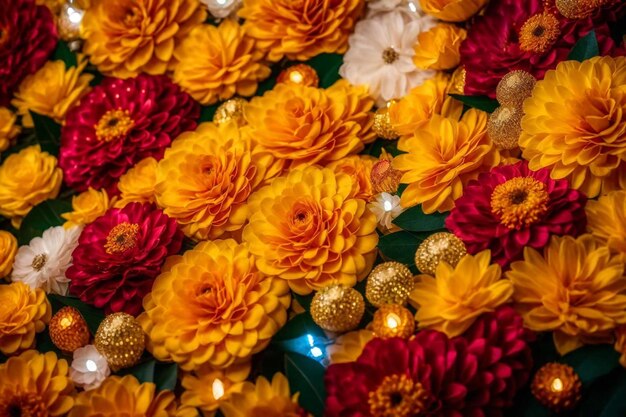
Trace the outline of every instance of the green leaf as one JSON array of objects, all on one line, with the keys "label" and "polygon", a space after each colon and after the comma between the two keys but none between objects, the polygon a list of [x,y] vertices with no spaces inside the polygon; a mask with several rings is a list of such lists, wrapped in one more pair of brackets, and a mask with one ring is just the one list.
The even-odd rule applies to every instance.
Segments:
[{"label": "green leaf", "polygon": [[55,294],[48,294],[48,298],[52,304],[54,312],[58,311],[61,307],[68,306],[74,307],[79,311],[86,321],[89,329],[94,336],[100,324],[104,320],[105,316],[102,310],[87,304],[77,298],[67,296],[63,296]]},{"label": "green leaf", "polygon": [[68,69],[72,67],[76,67],[78,65],[76,56],[70,49],[67,43],[63,41],[59,41],[52,57],[53,60],[59,60],[63,61]]},{"label": "green leaf", "polygon": [[393,221],[394,224],[406,231],[419,232],[430,232],[439,231],[445,228],[445,220],[449,213],[440,213],[436,212],[431,214],[425,214],[420,204],[405,211]]},{"label": "green leaf", "polygon": [[129,369],[124,374],[131,374],[135,376],[140,382],[150,382],[154,383],[155,377],[156,360],[152,359],[145,362],[140,363]]},{"label": "green leaf", "polygon": [[201,109],[200,117],[198,121],[198,123],[207,122],[211,122],[213,119],[215,113],[221,102],[210,106],[203,106]]},{"label": "green leaf", "polygon": [[285,370],[292,392],[300,392],[299,403],[304,409],[311,413],[316,417],[322,417],[324,410],[324,406],[326,394],[325,392],[324,381],[325,368],[320,364],[314,360],[298,354],[288,352],[285,356]]},{"label": "green leaf", "polygon": [[[603,404],[602,411],[599,417],[618,417],[626,415],[626,373],[622,372],[621,371],[616,381],[610,381],[611,385],[607,387],[611,393],[609,399],[599,403],[594,401],[591,405],[592,412],[595,411],[597,416],[597,412],[600,405]],[[589,416],[594,415],[589,412]]]},{"label": "green leaf", "polygon": [[178,365],[175,363],[166,363],[158,362],[156,365],[154,377],[154,382],[157,386],[157,390],[169,390],[173,391],[176,387],[178,374]]},{"label": "green leaf", "polygon": [[310,334],[315,337],[325,338],[325,333],[320,327],[316,325],[311,316],[308,312],[299,314],[294,317],[273,337],[272,342],[279,342],[297,338],[306,334]]},{"label": "green leaf", "polygon": [[20,245],[28,244],[32,238],[41,236],[44,231],[51,227],[61,225],[66,221],[59,215],[71,211],[71,202],[60,200],[46,200],[33,208],[25,217],[22,222],[21,226],[19,230],[18,239]]},{"label": "green leaf", "polygon": [[460,101],[469,107],[484,111],[490,113],[494,112],[499,105],[497,101],[486,96],[467,96],[455,94],[448,94],[452,97]]},{"label": "green leaf", "polygon": [[293,296],[300,305],[308,312],[310,309],[311,304],[314,294],[310,294],[306,296],[299,295],[294,293]]},{"label": "green leaf", "polygon": [[382,254],[389,259],[405,264],[411,267],[415,267],[415,262],[414,257],[418,247],[427,237],[426,233],[421,235],[411,233],[404,231],[394,233],[385,235],[380,237],[378,246]]},{"label": "green leaf", "polygon": [[55,352],[59,358],[64,356],[61,350],[58,349],[53,343],[50,336],[47,327],[43,332],[36,334],[36,349],[41,353],[51,352]]},{"label": "green leaf", "polygon": [[329,54],[325,53],[316,56],[307,62],[306,63],[315,69],[320,79],[319,87],[324,88],[328,88],[341,78],[339,74],[339,69],[343,63],[343,56],[339,54]]},{"label": "green leaf", "polygon": [[607,375],[612,371],[620,366],[619,361],[619,353],[616,352],[612,345],[588,345],[575,350],[562,358],[563,362],[572,366],[581,379],[582,383],[586,386]]},{"label": "green leaf", "polygon": [[581,62],[596,56],[600,55],[599,47],[595,31],[592,29],[589,33],[577,41],[573,48],[568,57],[569,60],[575,60]]},{"label": "green leaf", "polygon": [[51,154],[52,155],[57,156],[59,151],[60,146],[61,126],[50,118],[31,111],[30,113],[33,119],[37,141],[40,145],[42,150]]}]

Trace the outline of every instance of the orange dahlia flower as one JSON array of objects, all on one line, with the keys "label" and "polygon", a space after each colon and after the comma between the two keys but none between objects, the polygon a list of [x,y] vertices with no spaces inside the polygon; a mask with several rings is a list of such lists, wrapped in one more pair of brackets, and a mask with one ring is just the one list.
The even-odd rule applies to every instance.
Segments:
[{"label": "orange dahlia flower", "polygon": [[447,70],[452,69],[459,65],[461,59],[460,52],[460,46],[467,36],[467,31],[461,27],[451,24],[439,23],[430,30],[420,33],[418,37],[418,41],[414,47],[415,53],[413,60],[414,64],[419,68],[437,70]]},{"label": "orange dahlia flower", "polygon": [[8,277],[11,272],[15,256],[17,252],[18,247],[18,243],[16,237],[11,233],[7,231],[0,230],[0,279],[4,278],[8,279]]},{"label": "orange dahlia flower", "polygon": [[488,0],[420,0],[421,7],[424,12],[444,21],[457,22],[465,21],[478,12],[481,8],[487,4]]},{"label": "orange dahlia flower", "polygon": [[117,208],[122,208],[131,202],[150,203],[155,203],[155,197],[156,175],[157,163],[157,159],[150,157],[143,159],[121,176],[117,185],[120,192],[120,199],[113,205]]},{"label": "orange dahlia flower", "polygon": [[337,175],[343,173],[353,177],[354,190],[353,194],[354,198],[362,199],[368,201],[373,197],[374,193],[371,181],[371,172],[374,165],[378,160],[372,156],[366,155],[352,155],[330,164],[326,167],[333,169]]},{"label": "orange dahlia flower", "polygon": [[105,214],[108,209],[112,206],[117,197],[110,199],[106,190],[103,189],[99,191],[90,187],[88,190],[72,197],[72,211],[60,215],[65,219],[64,227],[67,229],[77,226],[83,226],[91,223],[99,217]]},{"label": "orange dahlia flower", "polygon": [[255,267],[255,258],[248,249],[247,244],[238,244],[232,239],[201,242],[193,249],[167,263],[153,285],[152,292],[145,297],[143,303],[145,311],[138,319],[148,336],[148,348],[158,360],[175,361],[185,370],[195,370],[204,364],[218,368],[225,368],[245,361],[253,354],[265,348],[274,334],[285,324],[290,300],[289,288],[284,281],[267,276]]},{"label": "orange dahlia flower", "polygon": [[569,236],[553,237],[542,254],[531,248],[525,248],[523,261],[514,262],[505,276],[513,282],[515,307],[522,316],[527,327],[535,331],[552,331],[558,353],[565,354],[585,344],[612,342],[614,328],[626,323],[626,277],[624,277],[624,264],[619,256],[611,256],[610,249],[590,235],[583,235],[575,239]]},{"label": "orange dahlia flower", "polygon": [[339,283],[350,287],[369,273],[376,255],[377,236],[376,231],[377,222],[375,215],[366,209],[366,201],[353,197],[353,179],[344,174],[337,175],[329,168],[308,167],[289,172],[287,176],[277,178],[269,185],[251,195],[249,202],[251,216],[249,224],[244,228],[243,237],[250,245],[250,251],[257,256],[257,266],[264,273],[287,280],[292,290],[299,294],[307,294],[325,287],[332,283]]},{"label": "orange dahlia flower", "polygon": [[342,53],[346,51],[348,38],[365,6],[365,0],[304,0],[300,1],[284,0],[244,0],[243,5],[239,12],[239,16],[245,19],[244,27],[249,36],[256,38],[260,49],[268,52],[268,58],[272,61],[279,61],[284,55],[293,60],[305,61],[321,53]]},{"label": "orange dahlia flower", "polygon": [[95,0],[86,12],[82,24],[85,41],[83,51],[90,56],[90,60],[103,73],[126,79],[135,76],[142,72],[154,75],[163,74],[169,69],[173,68],[174,60],[174,50],[193,28],[203,22],[206,17],[206,11],[197,0]]},{"label": "orange dahlia flower", "polygon": [[14,138],[20,133],[20,127],[16,124],[17,116],[11,111],[5,107],[0,107],[0,152],[1,152],[9,148],[12,143]]},{"label": "orange dahlia flower", "polygon": [[622,255],[626,262],[626,190],[612,192],[605,196],[601,196],[598,200],[589,200],[585,208],[587,215],[587,227],[589,232],[595,237],[607,245],[614,253]]}]

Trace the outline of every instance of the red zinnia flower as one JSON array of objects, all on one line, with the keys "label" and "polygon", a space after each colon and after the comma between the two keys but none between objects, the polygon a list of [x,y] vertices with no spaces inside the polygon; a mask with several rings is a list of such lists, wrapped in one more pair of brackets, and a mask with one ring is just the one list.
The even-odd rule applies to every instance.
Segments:
[{"label": "red zinnia flower", "polygon": [[52,14],[47,7],[36,5],[34,0],[10,0],[2,3],[0,10],[0,81],[0,106],[8,106],[12,98],[14,90],[18,87],[23,78],[37,71],[47,60],[56,47],[57,41],[57,33]]},{"label": "red zinnia flower", "polygon": [[580,192],[570,188],[567,180],[552,180],[548,169],[533,171],[528,168],[528,163],[523,161],[516,164],[498,167],[470,182],[464,189],[463,196],[455,201],[455,207],[446,220],[446,227],[465,243],[469,253],[475,254],[489,248],[492,253],[492,260],[505,267],[515,260],[521,259],[525,246],[541,249],[546,245],[552,235],[570,235],[577,236],[585,232],[587,220],[584,208],[587,200],[586,196]]},{"label": "red zinnia flower", "polygon": [[136,316],[140,312],[143,298],[151,289],[154,278],[159,274],[166,257],[177,253],[181,247],[183,235],[177,228],[177,223],[152,205],[148,204],[132,203],[121,209],[111,209],[104,215],[85,227],[80,236],[78,245],[72,254],[73,264],[65,273],[70,280],[70,292],[85,302],[109,312],[123,311]]},{"label": "red zinnia flower", "polygon": [[162,158],[165,148],[182,132],[195,129],[201,108],[189,95],[183,92],[165,76],[141,75],[135,78],[123,80],[114,78],[105,79],[102,84],[96,87],[75,107],[68,113],[66,123],[62,130],[60,157],[59,161],[67,185],[81,191],[92,187],[96,189],[105,188],[115,192],[115,183],[127,170],[145,157]]}]

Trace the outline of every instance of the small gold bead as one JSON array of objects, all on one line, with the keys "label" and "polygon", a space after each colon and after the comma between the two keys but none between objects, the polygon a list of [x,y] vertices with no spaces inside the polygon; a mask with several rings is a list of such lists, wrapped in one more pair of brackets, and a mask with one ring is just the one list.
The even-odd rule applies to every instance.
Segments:
[{"label": "small gold bead", "polygon": [[383,263],[376,266],[369,275],[367,281],[365,294],[368,301],[375,306],[380,306],[384,304],[405,304],[408,297],[415,285],[415,280],[413,275],[408,267],[400,263],[391,261]]},{"label": "small gold bead", "polygon": [[432,235],[422,242],[418,248],[415,255],[415,260],[417,268],[424,274],[435,275],[437,267],[441,261],[445,261],[453,267],[457,265],[461,258],[467,254],[466,248],[463,242],[452,233],[444,232],[440,232]]},{"label": "small gold bead", "polygon": [[315,323],[325,330],[333,332],[346,332],[352,330],[358,326],[363,316],[365,309],[365,304],[362,295],[355,289],[338,285],[331,285],[317,292],[313,298],[310,311],[313,319]]},{"label": "small gold bead", "polygon": [[306,64],[297,64],[281,71],[277,78],[277,83],[295,84],[312,87],[318,87],[319,83],[319,78],[314,68]]}]

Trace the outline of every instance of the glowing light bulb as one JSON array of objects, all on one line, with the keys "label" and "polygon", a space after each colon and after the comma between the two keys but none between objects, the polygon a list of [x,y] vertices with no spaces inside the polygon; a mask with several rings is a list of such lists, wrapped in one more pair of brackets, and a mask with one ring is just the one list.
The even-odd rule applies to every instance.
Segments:
[{"label": "glowing light bulb", "polygon": [[63,317],[60,322],[60,325],[63,329],[67,328],[72,325],[73,321],[71,317]]},{"label": "glowing light bulb", "polygon": [[564,388],[562,380],[560,378],[556,378],[552,381],[551,386],[551,390],[554,392],[561,392],[563,389]]},{"label": "glowing light bulb", "polygon": [[71,23],[76,24],[78,24],[82,21],[84,13],[85,12],[77,10],[72,7],[68,7],[67,10],[68,17]]},{"label": "glowing light bulb", "polygon": [[409,1],[408,4],[409,9],[414,13],[417,13],[417,8],[416,4],[412,1]]},{"label": "glowing light bulb", "polygon": [[98,367],[96,363],[92,360],[90,359],[85,362],[85,365],[87,369],[89,372],[93,372],[97,371]]},{"label": "glowing light bulb", "polygon": [[397,315],[393,313],[389,313],[386,317],[386,325],[391,329],[395,329],[400,325],[401,321],[400,317]]},{"label": "glowing light bulb", "polygon": [[311,355],[316,358],[321,357],[323,354],[322,350],[318,347],[313,347],[311,350]]},{"label": "glowing light bulb", "polygon": [[313,336],[310,334],[305,335],[307,336],[307,340],[310,346],[313,347],[315,345]]},{"label": "glowing light bulb", "polygon": [[212,387],[212,393],[215,400],[218,400],[225,395],[224,385],[223,382],[219,379],[216,378],[213,382]]},{"label": "glowing light bulb", "polygon": [[304,78],[303,74],[298,71],[292,71],[290,74],[290,80],[294,83],[299,84],[303,82]]},{"label": "glowing light bulb", "polygon": [[393,205],[391,201],[387,200],[385,200],[383,204],[383,207],[386,212],[388,212],[392,211],[393,207]]},{"label": "glowing light bulb", "polygon": [[228,1],[226,0],[216,0],[218,4],[223,5]]}]

